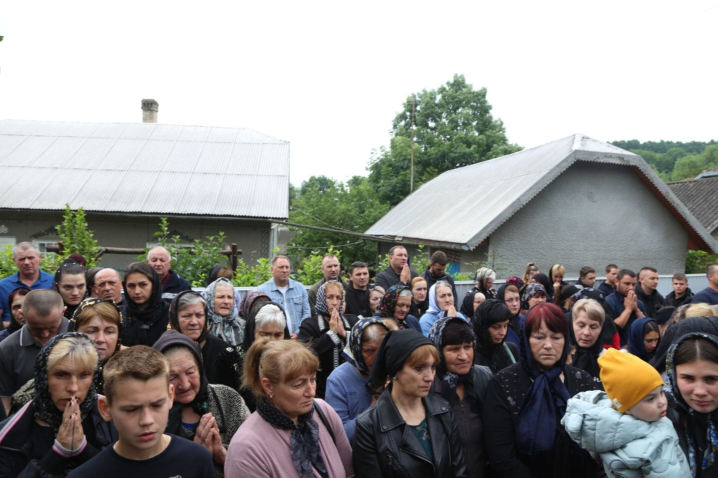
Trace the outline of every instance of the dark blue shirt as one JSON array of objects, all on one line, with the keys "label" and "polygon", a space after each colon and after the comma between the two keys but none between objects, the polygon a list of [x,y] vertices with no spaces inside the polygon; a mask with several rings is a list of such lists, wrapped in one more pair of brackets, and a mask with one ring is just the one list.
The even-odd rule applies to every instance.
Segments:
[{"label": "dark blue shirt", "polygon": [[[10,307],[8,303],[9,296],[12,291],[21,287],[29,287],[19,279],[18,273],[17,273],[0,280],[0,307],[3,311],[2,318],[3,321],[10,321]],[[40,271],[40,277],[29,288],[33,290],[40,289],[52,289],[54,280],[54,276],[41,270]]]},{"label": "dark blue shirt", "polygon": [[699,303],[705,303],[711,305],[718,305],[718,291],[712,289],[712,288],[708,287],[695,294],[694,298],[691,302],[692,304]]}]

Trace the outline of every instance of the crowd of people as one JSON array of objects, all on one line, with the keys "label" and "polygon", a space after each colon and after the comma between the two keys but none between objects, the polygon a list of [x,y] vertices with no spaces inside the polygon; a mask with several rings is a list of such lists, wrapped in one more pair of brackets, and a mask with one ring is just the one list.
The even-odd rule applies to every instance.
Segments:
[{"label": "crowd of people", "polygon": [[20,243],[11,250],[18,272],[0,280],[0,398],[0,477],[323,477],[511,477],[718,477],[718,264],[707,267],[708,288],[693,294],[684,273],[672,276],[673,291],[664,298],[658,291],[658,271],[649,265],[636,272],[610,263],[600,284],[594,267],[582,267],[575,283],[565,282],[566,268],[556,263],[543,274],[536,263],[527,264],[523,277],[513,276],[495,289],[496,272],[479,268],[474,288],[459,298],[445,252],[435,251],[426,272],[411,269],[406,248],[397,245],[389,251],[390,266],[373,277],[366,262],[352,262],[343,279],[339,258],[328,254],[322,260],[322,279],[313,285],[294,281],[289,257],[278,255],[271,260],[272,279],[241,297],[231,284],[232,271],[220,264],[208,271],[204,290],[197,292],[173,269],[170,253],[160,246],[149,250],[147,261],[128,264],[122,277],[114,268],[85,268],[85,258],[73,253],[53,275],[40,269],[40,252],[30,243]]}]

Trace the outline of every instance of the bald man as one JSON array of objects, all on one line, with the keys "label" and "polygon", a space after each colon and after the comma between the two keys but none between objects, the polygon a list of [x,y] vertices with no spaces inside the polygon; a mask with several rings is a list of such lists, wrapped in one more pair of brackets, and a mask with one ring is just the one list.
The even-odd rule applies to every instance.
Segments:
[{"label": "bald man", "polygon": [[161,280],[163,288],[162,298],[168,303],[180,292],[187,290],[191,290],[190,284],[178,274],[171,270],[171,256],[168,250],[160,245],[151,249],[148,253],[146,262],[157,272]]}]

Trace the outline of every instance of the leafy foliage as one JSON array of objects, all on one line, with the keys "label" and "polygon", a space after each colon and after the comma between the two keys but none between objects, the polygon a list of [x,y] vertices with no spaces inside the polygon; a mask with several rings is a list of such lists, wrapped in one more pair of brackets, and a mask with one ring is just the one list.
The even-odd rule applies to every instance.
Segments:
[{"label": "leafy foliage", "polygon": [[686,143],[665,141],[640,143],[637,139],[627,141],[614,141],[612,144],[637,154],[644,158],[649,165],[656,171],[663,180],[667,182],[693,178],[705,170],[718,167],[718,143],[714,140],[707,142],[690,142]]},{"label": "leafy foliage", "polygon": [[[66,203],[62,224],[55,227],[64,246],[63,253],[64,257],[77,253],[82,255],[87,261],[86,267],[89,269],[96,266],[99,262],[97,258],[100,249],[97,245],[97,241],[94,238],[93,231],[89,229],[84,209],[82,207],[74,211]],[[58,265],[62,262],[62,258],[57,258],[59,262]],[[53,272],[57,267],[48,269]]]},{"label": "leafy foliage", "polygon": [[308,285],[313,284],[324,278],[321,269],[322,260],[324,255],[333,254],[341,261],[341,251],[337,250],[331,245],[324,253],[314,252],[307,257],[303,258],[296,274],[297,280],[303,284]]},{"label": "leafy foliage", "polygon": [[689,250],[686,259],[686,274],[694,274],[705,273],[708,265],[714,264],[718,263],[718,255],[712,255],[700,250]]},{"label": "leafy foliage", "polygon": [[414,120],[414,189],[446,171],[505,155],[521,150],[517,145],[509,144],[503,123],[491,115],[491,107],[486,98],[486,88],[474,90],[473,86],[467,83],[463,75],[454,75],[453,80],[433,91],[424,90],[407,98],[402,108],[393,121],[393,135],[389,149],[383,148],[373,152],[368,168],[370,181],[374,186],[379,199],[394,206],[410,193],[411,136],[412,132],[412,100],[416,97]]},{"label": "leafy foliage", "polygon": [[[238,260],[238,266],[231,283],[236,287],[256,287],[266,282],[272,277],[270,271],[271,267],[270,260],[264,257],[256,258],[256,266],[250,267],[241,259]],[[251,257],[254,261],[256,251],[253,251]],[[274,254],[278,253],[277,249]]]}]

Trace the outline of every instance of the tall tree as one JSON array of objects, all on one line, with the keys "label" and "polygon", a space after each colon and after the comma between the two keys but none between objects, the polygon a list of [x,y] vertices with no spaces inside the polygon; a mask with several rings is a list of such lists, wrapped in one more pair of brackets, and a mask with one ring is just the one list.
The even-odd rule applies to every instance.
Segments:
[{"label": "tall tree", "polygon": [[397,204],[410,193],[412,115],[414,126],[414,189],[446,171],[519,151],[521,147],[509,143],[501,120],[492,118],[491,106],[487,101],[485,88],[475,90],[472,85],[467,83],[463,75],[455,75],[453,80],[432,91],[424,90],[415,95],[409,95],[403,105],[403,109],[394,119],[390,147],[374,151],[368,167],[370,181],[375,188],[380,199],[393,205]]}]

